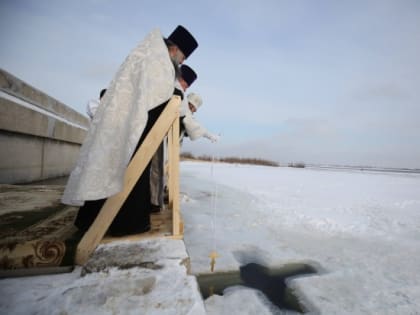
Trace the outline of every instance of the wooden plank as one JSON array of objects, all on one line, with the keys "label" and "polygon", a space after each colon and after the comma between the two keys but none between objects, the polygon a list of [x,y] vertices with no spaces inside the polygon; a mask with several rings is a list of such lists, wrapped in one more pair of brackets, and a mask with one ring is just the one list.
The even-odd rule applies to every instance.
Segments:
[{"label": "wooden plank", "polygon": [[182,240],[184,236],[180,235],[172,235],[171,233],[167,234],[157,233],[151,233],[147,232],[147,233],[129,235],[122,237],[105,237],[101,242],[101,244],[107,244],[112,242],[121,241],[131,241],[133,242],[146,240],[161,239],[163,238],[166,239]]},{"label": "wooden plank", "polygon": [[173,176],[172,177],[173,168],[173,164],[171,163],[174,153],[173,154],[174,146],[174,140],[172,136],[173,132],[173,124],[172,124],[168,132],[168,154],[167,173],[168,193],[168,207],[169,209],[173,209],[174,188],[174,184],[172,180]]},{"label": "wooden plank", "polygon": [[[116,241],[136,241],[161,238],[178,239],[183,239],[183,222],[179,210],[177,213],[180,220],[179,224],[175,224],[180,228],[176,236],[173,233],[173,220],[174,214],[172,210],[174,197],[173,191],[174,191],[173,187],[178,186],[180,182],[176,182],[169,183],[168,179],[168,186],[171,190],[171,207],[164,210],[159,213],[155,213],[151,215],[151,230],[144,233],[118,237],[113,237],[107,236],[102,239],[101,243],[105,244]],[[167,143],[168,154],[168,160],[165,164],[165,175],[167,176],[169,172],[169,169],[174,170],[174,167],[178,167],[178,163],[170,163],[171,160],[173,162],[173,158],[169,158],[169,156],[173,157],[174,143],[179,144],[179,138],[175,139],[175,135],[179,135],[179,133],[173,133],[173,124],[168,131]],[[179,154],[175,156],[180,157]],[[179,157],[177,162],[179,163]]]},{"label": "wooden plank", "polygon": [[73,271],[74,270],[74,266],[56,266],[52,267],[40,267],[22,268],[18,269],[0,270],[0,279],[6,278],[17,277],[39,276],[40,275],[48,275],[64,273],[69,273]]},{"label": "wooden plank", "polygon": [[121,237],[106,236],[102,239],[101,244],[104,244],[116,241],[137,241],[141,240],[162,238],[177,239],[181,239],[182,237],[172,235],[172,211],[169,209],[165,209],[158,213],[151,214],[151,230],[147,232],[139,234],[135,234]]},{"label": "wooden plank", "polygon": [[173,158],[170,160],[173,164],[172,177],[173,175],[172,183],[173,181],[173,195],[174,193],[172,212],[173,210],[173,235],[183,235],[183,227],[181,226],[180,211],[180,202],[179,197],[180,193],[179,186],[179,165],[180,153],[179,130],[180,128],[179,123],[179,119],[174,121],[172,131],[173,140],[174,144],[173,145]]},{"label": "wooden plank", "polygon": [[125,174],[123,191],[113,196],[109,197],[103,206],[97,217],[89,229],[82,238],[76,250],[75,263],[80,265],[84,264],[95,249],[103,237],[126,199],[137,181],[141,175],[168,131],[174,120],[178,121],[180,100],[180,96],[173,96],[145,139],[128,166]]},{"label": "wooden plank", "polygon": [[169,130],[168,135],[168,178],[169,200],[169,209],[172,209],[172,227],[173,235],[182,235],[181,231],[179,209],[179,143],[179,121],[175,121]]}]

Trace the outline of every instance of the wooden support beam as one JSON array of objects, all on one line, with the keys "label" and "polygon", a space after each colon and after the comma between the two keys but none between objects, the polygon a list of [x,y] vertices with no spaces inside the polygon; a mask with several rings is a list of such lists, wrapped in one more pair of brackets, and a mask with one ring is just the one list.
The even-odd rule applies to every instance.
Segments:
[{"label": "wooden support beam", "polygon": [[168,194],[168,207],[169,209],[173,209],[173,204],[174,192],[172,178],[173,169],[173,165],[171,162],[171,158],[172,160],[174,146],[173,142],[174,140],[172,136],[173,130],[173,126],[172,124],[168,132],[167,142],[168,146],[167,145],[168,152],[167,173]]},{"label": "wooden support beam", "polygon": [[169,207],[173,212],[173,236],[181,235],[183,232],[183,228],[181,224],[180,215],[179,188],[179,158],[180,154],[179,131],[179,120],[177,119],[173,124],[169,131],[168,136],[168,157],[169,161],[168,166],[168,173],[169,177],[168,181],[169,193]]},{"label": "wooden support beam", "polygon": [[100,242],[134,186],[159,146],[174,121],[179,122],[179,108],[181,100],[179,96],[173,96],[156,122],[129,164],[125,173],[124,184],[124,190],[108,198],[99,213],[97,217],[89,229],[85,234],[78,245],[75,258],[75,264],[84,265],[92,253]]}]

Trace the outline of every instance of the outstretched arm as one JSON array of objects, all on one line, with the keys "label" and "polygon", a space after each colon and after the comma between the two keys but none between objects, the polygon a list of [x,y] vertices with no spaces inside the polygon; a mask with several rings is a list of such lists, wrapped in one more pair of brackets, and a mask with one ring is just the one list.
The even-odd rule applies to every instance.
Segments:
[{"label": "outstretched arm", "polygon": [[184,119],[183,118],[183,123],[185,127],[186,132],[189,138],[193,141],[201,137],[205,137],[213,142],[214,142],[218,141],[219,137],[209,132],[203,127],[202,127],[198,121],[196,121],[191,113],[187,113]]}]

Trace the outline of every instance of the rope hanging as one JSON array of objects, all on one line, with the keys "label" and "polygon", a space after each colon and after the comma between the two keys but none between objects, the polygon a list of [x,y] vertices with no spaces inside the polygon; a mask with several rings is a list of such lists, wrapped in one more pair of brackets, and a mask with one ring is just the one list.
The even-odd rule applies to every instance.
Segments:
[{"label": "rope hanging", "polygon": [[219,256],[216,250],[216,242],[215,238],[216,234],[216,207],[218,192],[218,187],[217,183],[215,179],[214,173],[215,157],[213,153],[212,157],[211,172],[211,177],[214,184],[212,196],[212,211],[213,209],[212,218],[212,250],[209,255],[210,259],[210,271],[214,273],[214,269],[216,262],[216,258],[220,257]]}]

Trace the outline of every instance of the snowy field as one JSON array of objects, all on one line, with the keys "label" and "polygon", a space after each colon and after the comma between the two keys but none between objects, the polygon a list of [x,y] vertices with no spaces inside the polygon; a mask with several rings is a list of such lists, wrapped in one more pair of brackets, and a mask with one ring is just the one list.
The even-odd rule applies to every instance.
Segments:
[{"label": "snowy field", "polygon": [[[210,273],[210,251],[215,250],[219,256],[216,260],[215,272],[234,271],[253,261],[270,268],[281,267],[290,263],[307,263],[319,270],[317,274],[292,278],[287,285],[295,290],[304,305],[316,314],[420,314],[420,175],[343,170],[337,171],[191,162],[181,162],[181,205],[185,228],[184,240],[194,274]],[[155,256],[145,259],[163,267],[156,270],[144,268],[110,269],[80,277],[80,268],[68,274],[0,280],[0,314],[154,314],[195,315],[204,314],[203,304],[196,289],[195,277],[185,275],[185,268],[181,263],[187,255],[182,243],[159,242],[136,244],[140,250],[123,243],[101,247],[116,255],[113,259],[119,261],[124,254],[132,260],[146,248]],[[237,286],[226,290],[223,296],[213,295],[204,302],[207,314],[228,315],[296,314],[292,312],[275,311],[270,303],[254,289]]]},{"label": "snowy field", "polygon": [[[192,272],[197,273],[209,273],[209,253],[214,249],[219,255],[215,267],[216,271],[234,270],[249,262],[257,262],[267,266],[278,267],[291,262],[309,263],[321,270],[319,274],[292,279],[289,284],[300,296],[306,306],[323,314],[420,314],[420,174],[410,174],[384,173],[346,170],[342,171],[220,164],[183,162],[181,183],[183,216],[185,221],[185,243],[192,261]],[[212,296],[205,303],[208,314],[254,314],[255,300],[251,299],[249,289],[237,288],[222,296]],[[258,310],[260,315],[268,310]]]}]

